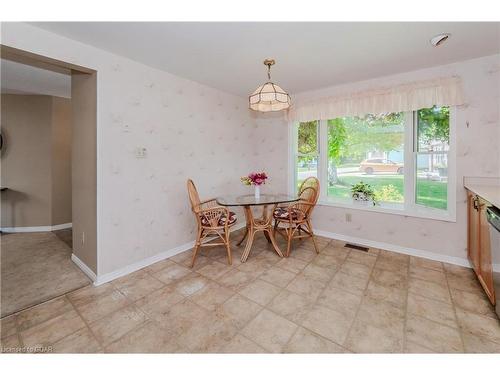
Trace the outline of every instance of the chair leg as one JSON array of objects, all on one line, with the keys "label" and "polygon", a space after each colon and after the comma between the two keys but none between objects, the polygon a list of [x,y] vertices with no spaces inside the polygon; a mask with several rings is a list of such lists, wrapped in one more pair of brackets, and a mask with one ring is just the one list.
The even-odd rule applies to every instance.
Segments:
[{"label": "chair leg", "polygon": [[291,227],[287,229],[287,248],[286,257],[289,257],[291,248],[291,244],[293,235],[293,231],[292,227]]},{"label": "chair leg", "polygon": [[227,251],[228,260],[228,264],[231,265],[232,265],[232,257],[230,243],[229,234],[229,230],[227,230],[225,234],[225,243]]},{"label": "chair leg", "polygon": [[315,250],[317,254],[319,254],[319,250],[318,248],[315,240],[313,231],[312,226],[309,219],[306,221],[308,229],[311,235],[311,239],[312,239]]},{"label": "chair leg", "polygon": [[196,241],[193,254],[191,265],[191,268],[195,267],[194,266],[196,257],[201,244],[201,240],[202,230],[199,229],[198,232]]}]

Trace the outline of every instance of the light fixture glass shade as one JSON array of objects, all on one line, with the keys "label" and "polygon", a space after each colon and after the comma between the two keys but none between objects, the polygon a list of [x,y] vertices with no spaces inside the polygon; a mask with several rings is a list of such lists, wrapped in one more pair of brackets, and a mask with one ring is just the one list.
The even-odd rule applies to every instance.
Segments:
[{"label": "light fixture glass shade", "polygon": [[263,85],[259,86],[249,97],[249,105],[250,109],[261,112],[267,112],[278,111],[283,110],[289,108],[291,104],[291,100],[289,95],[279,86],[271,82],[268,82]]}]

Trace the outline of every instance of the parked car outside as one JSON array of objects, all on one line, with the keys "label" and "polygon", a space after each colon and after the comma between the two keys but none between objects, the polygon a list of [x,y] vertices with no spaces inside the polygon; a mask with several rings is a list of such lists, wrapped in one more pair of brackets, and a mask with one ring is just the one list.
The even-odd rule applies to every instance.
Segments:
[{"label": "parked car outside", "polygon": [[359,170],[367,174],[380,173],[392,173],[403,174],[403,164],[394,162],[390,160],[384,159],[366,159],[360,163]]}]

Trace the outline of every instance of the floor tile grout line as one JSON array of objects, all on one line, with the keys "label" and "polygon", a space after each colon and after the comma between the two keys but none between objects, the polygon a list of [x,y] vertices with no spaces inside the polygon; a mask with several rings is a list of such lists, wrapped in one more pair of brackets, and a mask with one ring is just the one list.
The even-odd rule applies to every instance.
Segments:
[{"label": "floor tile grout line", "polygon": [[[347,258],[347,255],[343,260],[343,261],[325,284],[321,291],[311,304],[311,306],[308,310],[308,313],[314,305],[319,304],[324,307],[327,308],[326,306],[321,305],[318,301],[321,295],[322,295],[326,288],[331,282],[335,276],[340,270],[340,269],[345,262]],[[307,328],[302,325],[303,321],[300,324],[296,323],[298,327],[296,329],[294,333],[290,338],[287,343],[284,347],[286,347],[294,336],[298,330],[300,328],[304,329],[324,339],[337,345],[350,352],[352,352],[342,344],[340,344],[322,335]]]},{"label": "floor tile grout line", "polygon": [[[411,294],[413,294],[417,296],[426,298],[436,302],[440,302],[448,305],[452,305],[452,303],[449,303],[440,299],[433,297],[428,296],[415,291],[411,291]],[[408,288],[408,293],[410,293],[410,291]],[[409,279],[408,281],[410,281]],[[438,283],[437,285],[439,285]]]},{"label": "floor tile grout line", "polygon": [[[322,290],[315,299],[311,302],[311,306],[308,310],[308,314],[314,305],[319,304],[324,307],[330,310],[335,311],[322,305],[318,302],[320,296],[322,295],[326,288],[331,282],[337,273],[339,273],[342,266],[346,261],[347,255],[342,261],[342,262],[326,283]],[[297,323],[291,322],[297,325],[297,326],[315,334],[316,335],[345,349],[351,351],[343,345],[336,342],[326,337],[303,326],[303,322]],[[290,339],[287,344],[290,342],[293,337],[293,334]],[[294,336],[298,329],[297,327]],[[351,252],[349,251],[348,255]],[[327,267],[322,267],[325,268]]]},{"label": "floor tile grout line", "polygon": [[403,345],[402,352],[406,354],[407,348],[407,329],[408,313],[408,309],[409,289],[410,268],[411,266],[411,258],[410,258],[408,263],[407,270],[407,274],[406,291],[406,295],[404,307],[404,314],[403,335]]},{"label": "floor tile grout line", "polygon": [[254,340],[247,336],[243,333],[244,329],[260,315],[266,308],[252,300],[251,300],[244,296],[242,296],[237,293],[235,294],[237,294],[241,297],[245,298],[257,304],[260,308],[256,314],[239,328],[237,327],[238,332],[236,334],[233,338],[238,334],[240,334],[252,342],[256,344],[260,347],[267,351],[263,346],[255,342]]},{"label": "floor tile grout line", "polygon": [[[303,270],[301,272],[297,273],[293,279],[284,287],[281,287],[281,291],[275,295],[267,304],[263,306],[256,302],[252,301],[256,303],[262,307],[257,314],[244,325],[241,329],[239,333],[246,338],[253,342],[255,342],[248,337],[242,332],[244,329],[246,327],[257,318],[258,315],[262,313],[263,310],[267,310],[290,322],[296,326],[295,330],[287,341],[280,350],[281,354],[287,346],[295,335],[299,328],[308,329],[299,324],[294,322],[269,308],[268,307],[277,297],[282,291],[286,289],[287,286],[301,274]],[[325,285],[322,290],[318,295],[311,303],[311,307],[316,304],[319,297],[327,285],[338,271],[338,269],[331,277],[329,281],[325,283]],[[338,344],[328,339],[327,340],[334,343],[338,345]],[[308,264],[312,263],[309,260]],[[319,336],[324,338],[323,336],[319,335]],[[289,291],[291,293],[295,293],[290,291]],[[242,296],[246,298],[248,297]],[[320,254],[315,254],[318,255]],[[281,267],[276,267],[279,268]]]},{"label": "floor tile grout line", "polygon": [[295,323],[293,323],[297,325],[296,326],[293,332],[285,343],[280,350],[280,353],[284,354],[286,349],[297,332],[301,327],[301,326]]},{"label": "floor tile grout line", "polygon": [[151,322],[148,317],[148,319],[143,322],[137,326],[127,331],[122,335],[117,338],[106,345],[107,346],[102,345],[102,348],[105,353],[114,353],[108,350],[109,347],[120,340],[127,335],[145,326]]},{"label": "floor tile grout line", "polygon": [[[271,353],[271,351],[265,348],[260,344],[257,343],[252,339],[246,335],[245,335],[243,331],[244,330],[244,326],[235,336],[239,334],[252,342],[262,348],[268,353]],[[260,314],[263,309],[259,312],[259,313],[246,324],[245,327],[251,322]]]},{"label": "floor tile grout line", "polygon": [[456,309],[455,303],[452,295],[451,292],[447,274],[445,271],[445,277],[447,286],[447,290],[449,295],[456,322],[462,345],[463,351],[465,354],[466,352],[466,347],[462,329],[458,316]]},{"label": "floor tile grout line", "polygon": [[[151,319],[149,315],[135,303],[139,301],[139,300],[152,294],[162,288],[157,289],[153,291],[147,295],[136,300],[133,300],[130,298],[111,282],[108,284],[114,289],[110,293],[106,293],[109,295],[116,292],[120,293],[128,302],[126,305],[116,309],[104,315],[93,321],[89,322],[81,314],[77,306],[68,298],[73,307],[84,322],[104,352],[106,347],[117,341],[123,337],[127,334],[139,327],[145,325]],[[117,312],[132,306],[139,310],[147,317],[146,321],[126,332],[118,338],[110,343],[106,346],[99,340],[90,326],[90,325],[98,322],[108,317]]]},{"label": "floor tile grout line", "polygon": [[[243,330],[238,330],[238,331],[233,337],[230,341],[232,341],[236,336],[240,335],[242,336],[251,342],[256,345],[264,351],[267,352],[269,351],[266,349],[261,345],[257,343],[253,340],[250,338],[246,336],[241,332]],[[229,341],[228,343],[221,348],[222,350],[226,348],[230,343]],[[244,354],[243,352],[242,354]]]},{"label": "floor tile grout line", "polygon": [[[146,270],[147,274],[152,277],[156,280],[163,284],[162,288],[167,285],[167,284],[155,276],[156,271],[155,273],[151,273]],[[162,270],[158,271],[159,272]],[[146,266],[145,268],[147,268]],[[159,289],[161,289],[160,287]]]},{"label": "floor tile grout line", "polygon": [[[446,323],[434,320],[427,316],[421,315],[414,313],[409,313],[409,314],[423,319],[427,321],[447,327],[455,330],[459,329],[458,325],[458,321],[456,326],[452,326]],[[453,304],[449,304],[445,302],[417,294],[413,292],[408,292],[408,298],[412,295],[422,298],[431,300],[431,301],[440,303],[445,304],[452,308],[454,310]]]},{"label": "floor tile grout line", "polygon": [[[365,297],[366,290],[371,279],[376,264],[379,260],[380,258],[380,254],[379,254],[376,261],[372,267],[369,275],[368,280],[363,291],[362,297],[360,302],[357,308],[352,321],[348,330],[342,343],[342,347],[343,346],[347,348],[346,343],[353,328],[362,306],[363,300]],[[354,352],[356,352],[349,348],[348,349],[349,351]]]},{"label": "floor tile grout line", "polygon": [[[452,352],[442,352],[436,351],[436,349],[431,348],[425,345],[426,344],[419,343],[413,340],[408,340],[406,341],[411,342],[423,347],[433,352],[439,354],[450,353]],[[444,324],[438,323],[436,322],[419,315],[411,314],[411,313],[408,315],[414,316],[416,317],[435,324],[442,325]],[[446,326],[444,327],[452,329],[456,331],[458,330],[457,328],[453,328],[449,326]]]},{"label": "floor tile grout line", "polygon": [[[59,317],[68,312],[64,311],[56,313],[56,315],[50,316],[44,320],[41,321],[24,329],[21,329],[18,322],[19,316],[21,314],[32,309],[38,308],[38,307],[51,302],[57,299],[68,299],[67,296],[69,293],[67,294],[63,294],[56,297],[50,300],[44,302],[40,304],[34,306],[30,308],[25,309],[19,312],[14,314],[16,317],[16,327],[19,332],[20,333],[24,332],[35,327],[45,323],[51,320]],[[80,289],[84,288],[88,286],[86,286],[81,288]],[[75,291],[70,292],[71,293]]]},{"label": "floor tile grout line", "polygon": [[14,320],[16,332],[21,349],[25,347],[24,342],[24,341],[22,338],[21,331],[19,328],[18,318],[17,314],[15,315],[14,316]]},{"label": "floor tile grout line", "polygon": [[85,288],[92,284],[90,283],[75,289],[62,293],[51,298],[50,299],[22,309],[18,311],[12,313],[0,319],[4,319],[14,315],[17,316],[22,313],[29,310],[33,309],[48,303],[56,299],[60,298],[77,291],[84,288]]},{"label": "floor tile grout line", "polygon": [[[210,310],[204,306],[202,306],[191,299],[190,297],[204,289],[207,286],[205,286],[193,294],[186,296],[183,295],[184,298],[170,306],[169,305],[168,311],[174,306],[186,301],[188,301],[194,304],[203,310],[210,314],[217,314],[217,311]],[[139,307],[137,306],[147,316],[153,322],[161,326],[161,323],[156,320],[151,314],[149,314]],[[235,323],[234,324],[231,318],[231,323],[236,328],[235,333],[231,338],[231,341],[237,334],[241,333],[242,329],[238,329]],[[225,287],[230,290],[233,292],[233,295],[223,302],[225,302],[236,295],[240,294],[229,288]],[[183,346],[176,342],[180,349],[188,349],[186,352],[189,352],[189,348],[184,348]],[[221,285],[215,280],[206,278],[220,286],[224,287],[223,285]],[[258,304],[261,308],[256,316],[265,308]],[[261,347],[261,346],[251,340],[247,337],[243,335],[243,336],[251,341],[255,344]],[[221,350],[230,343],[227,344],[220,348]],[[177,283],[181,280],[176,280],[173,284]],[[196,271],[190,271],[193,273]],[[242,296],[247,299],[249,298]]]},{"label": "floor tile grout line", "polygon": [[[444,354],[446,353],[441,353],[437,352],[433,349],[428,347],[427,346],[420,343],[416,342],[412,340],[407,340],[407,342],[413,343],[424,348],[428,350],[434,354]],[[406,354],[410,354],[412,353],[404,353]],[[418,353],[414,353],[412,354],[417,354]],[[422,354],[424,353],[419,353]]]},{"label": "floor tile grout line", "polygon": [[[130,329],[125,332],[117,338],[106,345],[106,346],[98,340],[98,341],[101,345],[103,349],[103,350],[110,345],[136,329],[144,325],[150,321],[150,317],[141,309],[136,305],[136,301],[131,301],[130,299],[128,300],[132,302],[131,303],[110,313],[95,321],[90,324],[93,324],[107,317],[108,317],[117,312],[128,308],[132,306],[140,311],[145,315],[146,319],[145,321],[141,323],[137,326]],[[92,329],[91,330],[90,325],[89,326],[89,330],[90,328],[92,333],[94,333]]]},{"label": "floor tile grout line", "polygon": [[[82,320],[86,327],[88,329],[92,336],[96,341],[99,345],[100,349],[104,350],[104,346],[97,337],[91,328],[89,324],[84,318],[81,314],[80,312],[75,305],[67,295],[66,298],[73,308],[77,314]],[[68,335],[54,343],[54,345],[61,341],[63,339],[69,336],[69,335]],[[70,335],[76,332],[79,332],[77,331],[74,332],[70,334]]]},{"label": "floor tile grout line", "polygon": [[[452,327],[446,324],[439,322],[437,322],[425,316],[418,315],[414,314],[410,314],[435,324],[441,325],[448,328],[458,332],[459,333],[464,351],[465,354],[465,346],[463,338],[462,331],[459,324],[458,319],[456,312],[456,307],[452,298],[448,281],[447,272],[443,272],[445,273],[446,282],[447,286],[446,286],[450,299],[451,303],[449,304],[441,300],[439,300],[425,296],[423,296],[417,293],[412,292],[412,294],[429,299],[433,301],[444,303],[449,305],[452,307],[457,325],[456,327]],[[419,343],[417,344],[425,348],[434,352],[435,350]],[[410,293],[408,292],[408,298]],[[412,342],[414,341],[409,340]]]},{"label": "floor tile grout line", "polygon": [[68,299],[72,304],[84,321],[90,325],[95,323],[111,315],[116,312],[129,307],[137,302],[131,299],[124,293],[118,288],[110,282],[109,284],[113,289],[110,293],[105,293],[101,296],[110,295],[116,292],[117,292],[125,298],[128,303],[125,305],[109,312],[100,317],[99,318],[92,321],[87,321],[87,319],[83,317],[79,309],[80,308],[86,305],[90,304],[91,303],[87,303],[81,306],[77,306],[73,303],[72,302],[70,298],[68,296]]},{"label": "floor tile grout line", "polygon": [[[77,314],[79,316],[95,338],[94,334],[86,320],[81,314],[77,307],[71,300],[69,297],[69,295],[86,288],[90,286],[87,285],[80,288],[66,293],[53,299],[44,302],[39,304],[42,305],[51,301],[57,298],[62,298],[66,300]],[[54,319],[63,315],[68,312],[62,312],[34,325],[24,330],[20,330],[18,323],[18,313],[15,314],[16,318],[16,328],[19,338],[20,344],[24,347],[24,342],[21,334],[22,332],[42,324],[52,319]],[[54,344],[71,335],[79,330],[72,332],[53,343]],[[117,309],[110,313],[105,315],[107,316],[114,312],[115,312],[121,309]],[[114,289],[122,294],[118,289],[112,285]],[[102,348],[101,343],[96,339],[96,340]],[[35,308],[40,305],[38,305],[32,307]],[[131,304],[126,304],[128,305],[123,307],[129,306]]]},{"label": "floor tile grout line", "polygon": [[309,328],[299,325],[299,327],[307,331],[328,341],[344,349],[349,352],[353,353],[353,351],[342,344],[340,344],[337,342],[336,342],[330,338],[326,337],[321,334],[314,331]]}]

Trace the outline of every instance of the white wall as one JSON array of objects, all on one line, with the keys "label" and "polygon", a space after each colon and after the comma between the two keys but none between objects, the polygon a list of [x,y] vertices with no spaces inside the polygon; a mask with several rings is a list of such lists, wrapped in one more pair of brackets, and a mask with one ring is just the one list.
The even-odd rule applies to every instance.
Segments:
[{"label": "white wall", "polygon": [[265,186],[262,188],[262,192],[282,193],[287,193],[287,175],[288,169],[287,164],[288,142],[288,123],[285,121],[283,113],[266,113],[266,114],[254,112],[251,117],[254,119],[256,128],[255,135],[254,155],[256,168],[264,171],[269,175],[269,179]]},{"label": "white wall", "polygon": [[[97,70],[97,123],[98,153],[97,157],[98,205],[98,275],[107,274],[162,252],[190,242],[194,239],[194,220],[188,204],[186,189],[186,178],[194,178],[203,199],[229,192],[244,192],[246,188],[240,185],[239,176],[253,169],[253,121],[249,116],[246,100],[172,75],[130,60],[22,23],[2,23],[2,44]],[[135,158],[134,151],[136,147],[146,147],[148,155],[143,159]]]},{"label": "white wall", "polygon": [[[315,212],[314,223],[316,229],[341,235],[389,244],[392,249],[408,248],[426,251],[440,255],[442,259],[457,260],[466,259],[466,195],[462,182],[464,176],[500,177],[500,131],[499,116],[500,94],[500,54],[443,66],[402,74],[296,94],[291,97],[295,102],[359,91],[406,82],[455,75],[462,77],[467,104],[457,109],[456,125],[457,143],[457,222],[449,222],[325,206],[318,207]],[[288,133],[288,127],[284,120],[278,118],[273,120],[258,120],[258,133],[255,138],[260,141],[259,156],[260,160],[264,160],[263,167],[275,173],[287,167],[288,145],[281,141]],[[285,190],[288,182],[281,178],[276,183],[282,185],[276,190]],[[352,222],[346,223],[345,213],[352,213]],[[270,159],[266,157],[272,150],[274,158]]]}]

